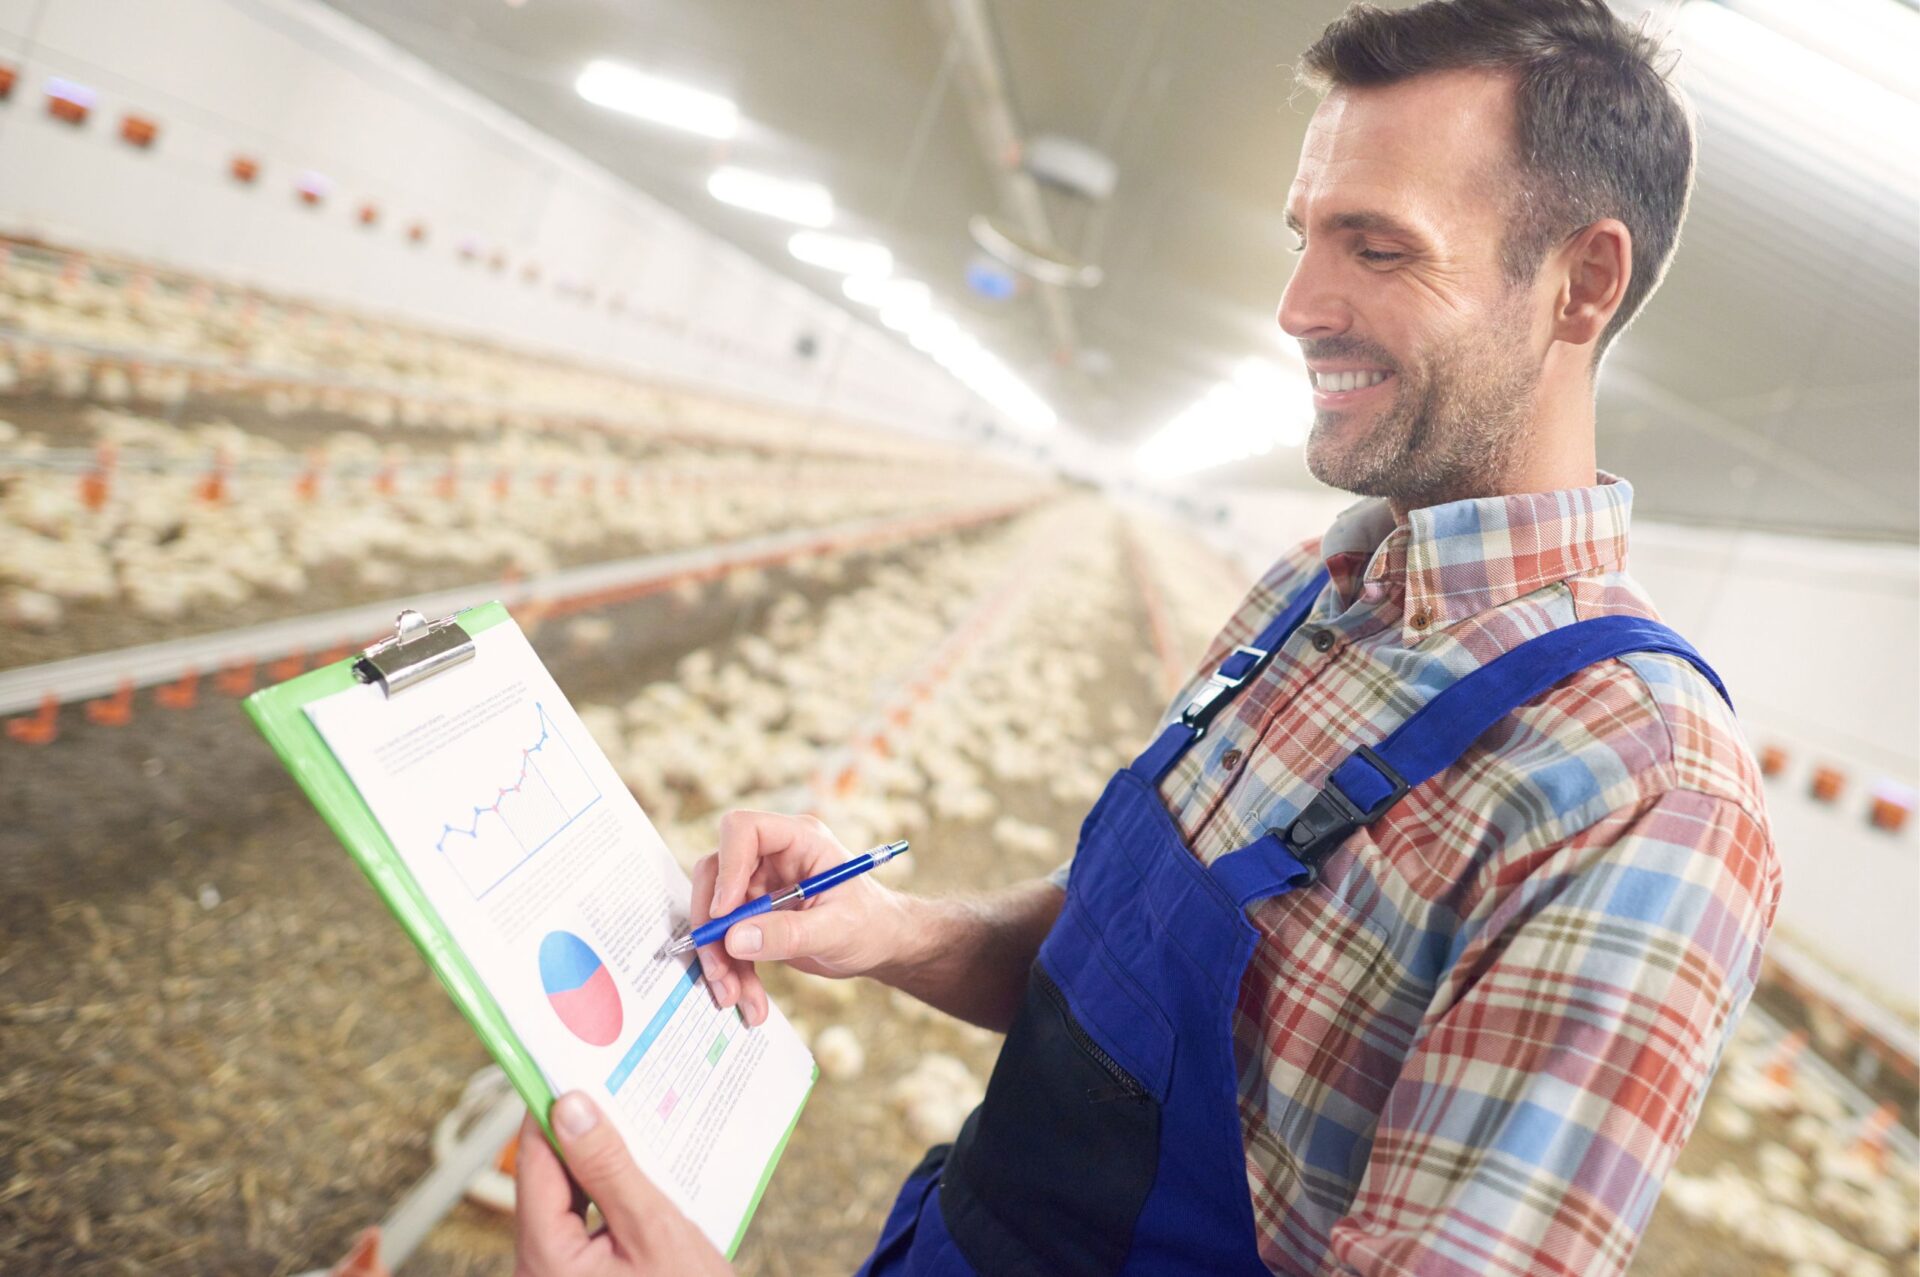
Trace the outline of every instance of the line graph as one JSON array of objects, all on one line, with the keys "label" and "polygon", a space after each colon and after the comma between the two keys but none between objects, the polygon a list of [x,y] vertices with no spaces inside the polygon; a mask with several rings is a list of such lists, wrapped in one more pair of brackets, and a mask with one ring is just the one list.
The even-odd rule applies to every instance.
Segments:
[{"label": "line graph", "polygon": [[573,748],[547,714],[542,703],[535,702],[537,739],[521,749],[516,773],[509,784],[498,787],[487,803],[474,805],[463,823],[446,822],[434,844],[477,901],[485,896],[596,803],[601,795]]}]

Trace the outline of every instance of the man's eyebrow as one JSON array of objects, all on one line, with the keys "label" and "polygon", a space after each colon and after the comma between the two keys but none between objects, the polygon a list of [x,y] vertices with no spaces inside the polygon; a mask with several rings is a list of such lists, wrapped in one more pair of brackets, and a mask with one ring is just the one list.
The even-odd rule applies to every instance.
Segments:
[{"label": "man's eyebrow", "polygon": [[[1357,231],[1395,235],[1413,239],[1420,239],[1418,232],[1405,223],[1387,214],[1369,210],[1355,210],[1333,214],[1327,218],[1326,229],[1333,231]],[[1295,234],[1304,236],[1305,228],[1290,209],[1284,212],[1285,223]]]}]

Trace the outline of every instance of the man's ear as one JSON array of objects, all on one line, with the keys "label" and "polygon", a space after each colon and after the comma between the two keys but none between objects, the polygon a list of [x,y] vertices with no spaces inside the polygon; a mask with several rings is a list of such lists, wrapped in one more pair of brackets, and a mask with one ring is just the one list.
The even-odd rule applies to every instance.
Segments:
[{"label": "man's ear", "polygon": [[1632,248],[1630,231],[1619,219],[1604,218],[1581,229],[1566,242],[1554,259],[1561,279],[1553,316],[1553,338],[1578,347],[1597,341],[1623,301],[1632,273]]}]

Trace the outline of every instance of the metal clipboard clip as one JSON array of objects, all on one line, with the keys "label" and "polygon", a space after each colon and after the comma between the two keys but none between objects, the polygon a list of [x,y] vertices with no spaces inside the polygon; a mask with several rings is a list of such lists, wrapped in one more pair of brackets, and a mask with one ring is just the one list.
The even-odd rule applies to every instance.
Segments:
[{"label": "metal clipboard clip", "polygon": [[356,678],[363,683],[377,683],[388,697],[475,656],[474,641],[452,615],[432,622],[411,608],[398,614],[394,635],[365,649],[352,667]]}]

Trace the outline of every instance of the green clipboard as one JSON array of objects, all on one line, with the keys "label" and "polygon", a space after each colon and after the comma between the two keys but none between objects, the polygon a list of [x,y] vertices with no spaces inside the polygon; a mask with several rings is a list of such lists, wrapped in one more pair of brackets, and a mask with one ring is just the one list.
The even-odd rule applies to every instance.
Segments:
[{"label": "green clipboard", "polygon": [[[546,1119],[555,1098],[543,1074],[427,898],[360,793],[304,711],[308,704],[356,686],[357,654],[249,695],[243,702],[244,709],[414,943],[448,993],[551,1140],[555,1139]],[[805,1095],[763,1170],[726,1255],[734,1257],[804,1108]],[[460,612],[455,619],[472,636],[510,619],[505,606],[493,601]]]}]

